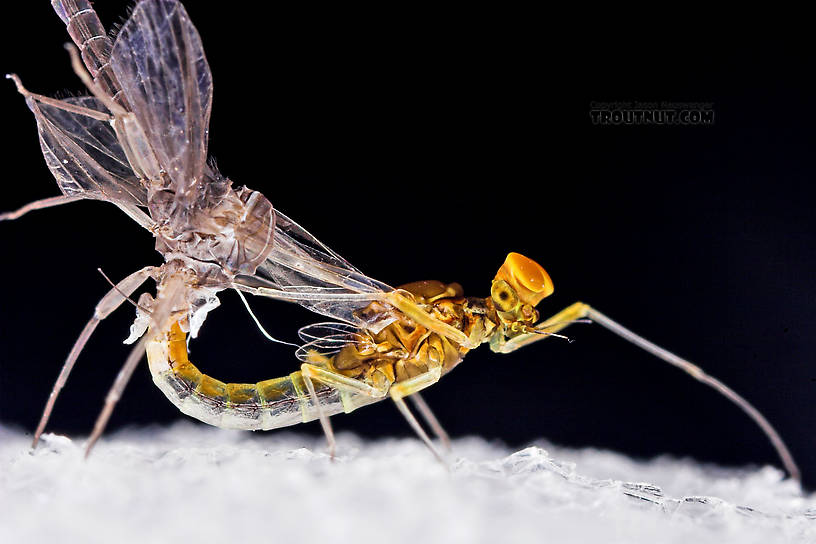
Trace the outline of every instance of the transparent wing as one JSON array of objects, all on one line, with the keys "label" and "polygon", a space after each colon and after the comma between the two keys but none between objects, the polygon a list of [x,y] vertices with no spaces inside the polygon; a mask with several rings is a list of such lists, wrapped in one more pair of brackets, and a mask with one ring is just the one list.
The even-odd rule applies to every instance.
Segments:
[{"label": "transparent wing", "polygon": [[[187,209],[192,200],[207,196],[196,192],[198,183],[206,177],[205,163],[208,125],[212,96],[212,80],[199,36],[182,6],[174,0],[142,0],[117,36],[111,55],[111,65],[132,112],[163,169],[172,180],[176,195],[172,209]],[[392,288],[366,276],[290,219],[278,213],[274,228],[273,247],[254,273],[238,277],[235,285],[253,293],[297,302],[315,312],[351,323],[360,322],[353,312],[378,299]]]},{"label": "transparent wing", "polygon": [[339,344],[341,347],[349,343],[349,339],[356,342],[363,339],[357,327],[345,323],[331,322],[320,322],[301,327],[298,331],[298,336],[305,342],[314,342],[316,346],[324,347],[329,349],[334,348]]},{"label": "transparent wing", "polygon": [[247,289],[256,294],[296,302],[314,312],[350,323],[359,324],[361,319],[353,314],[373,301],[382,300],[384,294],[394,290],[390,286],[368,277],[284,214],[278,212],[274,235],[274,245],[266,260],[258,267],[254,275],[240,277],[235,283],[256,289]]},{"label": "transparent wing", "polygon": [[337,353],[344,347],[351,344],[362,346],[370,343],[370,339],[361,333],[356,326],[344,323],[332,322],[323,322],[309,325],[299,329],[298,336],[305,342],[296,351],[296,357],[303,362],[313,362],[313,355],[320,355],[329,357]]},{"label": "transparent wing", "polygon": [[177,199],[194,198],[196,185],[201,182],[205,167],[207,150],[207,136],[212,98],[212,78],[199,36],[182,5],[174,0],[143,0],[137,4],[130,17],[119,31],[111,53],[111,66],[129,106],[161,166],[173,182]]},{"label": "transparent wing", "polygon": [[[146,191],[131,168],[112,126],[107,122],[36,101],[30,97],[25,101],[34,114],[38,127],[41,146],[44,157],[62,192],[67,195],[79,195],[89,198],[146,206]],[[101,112],[108,112],[103,104],[94,97],[74,97],[61,101],[66,103]]]}]

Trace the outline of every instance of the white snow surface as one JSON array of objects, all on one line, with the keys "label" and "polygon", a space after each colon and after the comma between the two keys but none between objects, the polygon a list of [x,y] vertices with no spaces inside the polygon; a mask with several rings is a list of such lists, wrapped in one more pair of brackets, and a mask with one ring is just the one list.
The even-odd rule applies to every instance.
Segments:
[{"label": "white snow surface", "polygon": [[0,426],[0,543],[78,542],[87,543],[228,542],[375,542],[426,544],[433,542],[696,543],[816,543],[816,496],[805,494],[777,468],[726,469],[665,457],[639,462],[615,453],[590,449],[572,450],[541,443],[516,451],[475,437],[455,440],[447,469],[434,460],[422,444],[414,439],[365,440],[350,434],[339,434],[337,460],[329,460],[323,440],[287,433],[256,434],[226,431],[183,422],[172,426],[120,431],[102,438],[88,461],[83,460],[83,442],[48,433],[35,451],[29,449],[30,436]]}]

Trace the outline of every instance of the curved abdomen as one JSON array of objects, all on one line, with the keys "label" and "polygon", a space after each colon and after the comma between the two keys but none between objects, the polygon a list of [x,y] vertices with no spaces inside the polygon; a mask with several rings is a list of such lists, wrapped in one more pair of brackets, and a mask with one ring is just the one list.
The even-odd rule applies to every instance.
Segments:
[{"label": "curved abdomen", "polygon": [[[261,381],[253,384],[224,383],[201,372],[188,360],[185,334],[175,322],[167,333],[156,335],[154,339],[148,342],[146,350],[151,374],[156,385],[180,411],[201,421],[218,427],[249,430],[267,430],[318,419],[318,411],[310,397],[300,371],[294,372],[284,377]],[[354,398],[340,394],[337,390],[315,383],[316,393],[322,409],[326,415],[348,412],[359,406],[378,400],[366,397]]]}]

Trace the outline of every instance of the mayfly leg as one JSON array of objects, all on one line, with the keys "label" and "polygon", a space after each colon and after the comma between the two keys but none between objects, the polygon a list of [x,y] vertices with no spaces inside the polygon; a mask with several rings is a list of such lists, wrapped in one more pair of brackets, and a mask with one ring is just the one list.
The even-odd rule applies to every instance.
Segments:
[{"label": "mayfly leg", "polygon": [[155,267],[146,267],[129,275],[121,281],[104,296],[96,306],[93,317],[88,321],[72,348],[63,366],[53,387],[34,435],[32,447],[36,447],[38,441],[46,426],[60,391],[64,387],[78,357],[92,334],[100,322],[107,317],[114,311],[155,272]]},{"label": "mayfly leg", "polygon": [[[25,88],[17,74],[7,74],[5,78],[13,80],[19,93],[26,98],[61,109],[103,121],[111,121],[114,117],[106,113],[70,104],[64,101],[31,92]],[[70,56],[73,70],[93,95],[98,99],[115,115],[121,116],[129,113],[122,106],[117,103],[103,90],[98,86],[85,69],[75,47],[70,44],[66,44],[66,48]]]},{"label": "mayfly leg", "polygon": [[[420,390],[437,382],[441,376],[441,366],[434,367],[425,373],[393,385],[382,373],[374,373],[376,386],[364,383],[310,363],[303,363],[301,367],[301,373],[309,391],[310,396],[318,411],[319,418],[328,442],[331,457],[334,457],[335,444],[334,435],[330,422],[319,404],[312,381],[318,381],[343,393],[363,395],[373,398],[381,398],[389,394],[401,413],[436,458],[445,465],[445,461],[404,401],[404,397],[417,395]],[[430,410],[420,397],[419,401],[427,411],[420,409],[427,421],[445,444],[443,437],[448,437]],[[431,419],[435,422],[436,427],[431,423]]]},{"label": "mayfly leg", "polygon": [[[35,111],[35,115],[38,119],[38,126],[41,121],[33,103],[44,104],[64,111],[105,122],[109,122],[114,118],[103,112],[87,108],[65,101],[56,99],[30,92],[22,83],[19,77],[15,74],[7,74],[6,78],[12,80],[15,84],[17,91],[24,96],[30,108]],[[90,198],[85,194],[64,194],[58,196],[46,198],[29,203],[16,210],[0,214],[0,221],[17,219],[30,212]],[[141,224],[145,224],[136,212],[123,208],[130,215]]]},{"label": "mayfly leg", "polygon": [[111,115],[95,110],[72,104],[61,100],[30,92],[22,83],[18,75],[13,74],[6,74],[6,78],[10,79],[14,82],[18,92],[28,99],[70,112],[107,122],[113,119]]},{"label": "mayfly leg", "polygon": [[396,406],[412,428],[417,434],[439,462],[447,467],[447,465],[439,451],[436,448],[425,431],[411,412],[403,398],[392,397]]},{"label": "mayfly leg", "polygon": [[156,331],[166,330],[165,323],[169,319],[176,304],[181,301],[185,286],[181,277],[173,277],[159,291],[156,305],[150,317],[150,328],[134,346],[118,374],[106,397],[104,405],[96,421],[85,450],[86,459],[104,430],[116,404],[134,371],[143,356],[146,343]]},{"label": "mayfly leg", "polygon": [[100,100],[115,116],[122,116],[128,113],[123,107],[114,101],[112,97],[99,87],[85,68],[75,46],[66,43],[66,48],[70,56],[72,67],[75,73],[96,98]]},{"label": "mayfly leg", "polygon": [[441,367],[432,368],[427,372],[395,385],[381,372],[375,372],[370,383],[365,383],[325,368],[318,357],[313,361],[319,364],[305,363],[301,364],[301,375],[306,385],[310,398],[316,409],[323,430],[326,437],[331,458],[334,458],[336,444],[331,423],[320,404],[313,382],[318,382],[345,394],[360,395],[372,398],[381,398],[390,393],[397,407],[413,429],[439,461],[445,464],[443,459],[422,427],[413,415],[402,397],[411,396],[423,417],[448,450],[450,439],[418,392],[428,386],[438,381],[441,375]]},{"label": "mayfly leg", "polygon": [[[801,481],[800,472],[789,450],[776,430],[758,410],[740,395],[719,380],[709,375],[696,365],[658,346],[633,332],[586,304],[577,302],[536,326],[537,331],[558,332],[570,324],[587,318],[664,361],[682,370],[697,380],[711,387],[730,400],[746,413],[762,430],[770,441],[781,460],[786,470],[794,480]],[[516,336],[494,350],[503,353],[508,353],[534,342],[549,337],[546,335],[529,333]]]},{"label": "mayfly leg", "polygon": [[317,410],[320,422],[328,443],[330,458],[334,458],[336,444],[330,420],[321,407],[314,388],[313,381],[318,381],[343,393],[363,395],[373,398],[382,398],[387,394],[389,383],[384,381],[380,383],[380,387],[376,387],[345,376],[313,364],[303,363],[301,367],[301,374],[309,392],[310,397]]},{"label": "mayfly leg", "polygon": [[145,345],[149,337],[147,333],[135,344],[114,382],[106,397],[102,410],[97,418],[85,449],[85,457],[87,458],[96,442],[104,430],[116,404],[121,396],[121,394],[135,369],[144,354]]},{"label": "mayfly leg", "polygon": [[588,308],[587,317],[630,342],[645,350],[666,362],[681,369],[689,374],[695,379],[712,387],[737,405],[752,419],[757,423],[772,443],[790,476],[797,481],[801,481],[801,473],[790,452],[778,433],[762,414],[744,398],[720,381],[704,372],[701,368],[660,347],[632,332],[593,308]]},{"label": "mayfly leg", "polygon": [[[73,195],[61,195],[47,198],[31,202],[16,210],[0,214],[0,221],[9,220],[15,220],[30,212],[88,199],[86,195],[77,194]],[[152,230],[155,226],[155,222],[147,215],[136,206],[115,202],[114,204],[146,230]]]},{"label": "mayfly leg", "polygon": [[[441,376],[441,365],[437,365],[432,367],[426,372],[399,383],[393,384],[389,390],[390,396],[401,413],[406,419],[412,428],[422,440],[432,453],[443,465],[447,467],[443,457],[434,445],[425,431],[414,416],[405,402],[403,397],[415,395],[423,389],[438,382]],[[430,414],[429,408],[425,406]]]},{"label": "mayfly leg", "polygon": [[317,410],[320,423],[325,436],[326,436],[330,459],[334,461],[336,449],[336,442],[332,426],[328,417],[322,407],[317,396],[313,382],[308,372],[302,372],[301,374],[307,387],[310,398]]},{"label": "mayfly leg", "polygon": [[419,412],[422,417],[440,441],[445,451],[451,451],[451,441],[449,435],[444,429],[435,415],[418,391],[409,397]]},{"label": "mayfly leg", "polygon": [[87,198],[80,195],[58,195],[60,196],[51,197],[31,202],[14,211],[4,213],[0,214],[0,221],[17,219],[22,216],[31,211],[48,208],[81,200]]}]

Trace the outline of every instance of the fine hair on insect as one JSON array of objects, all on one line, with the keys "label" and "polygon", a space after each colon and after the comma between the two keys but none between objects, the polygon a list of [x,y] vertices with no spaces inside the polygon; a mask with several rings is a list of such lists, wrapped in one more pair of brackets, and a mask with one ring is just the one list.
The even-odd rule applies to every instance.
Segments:
[{"label": "fine hair on insect", "polygon": [[[332,458],[336,450],[330,416],[389,398],[435,457],[444,463],[444,456],[405,401],[410,399],[426,425],[447,450],[451,440],[420,393],[458,365],[469,351],[485,343],[496,353],[508,353],[551,336],[566,338],[560,331],[575,323],[596,323],[720,392],[743,410],[769,438],[791,478],[799,480],[799,470],[781,438],[764,416],[736,392],[692,363],[644,339],[587,304],[577,302],[543,320],[537,306],[554,291],[553,282],[544,268],[531,258],[511,251],[494,276],[487,297],[465,296],[460,284],[425,280],[394,287],[366,275],[279,210],[261,192],[233,184],[208,157],[208,133],[213,84],[200,36],[178,0],[140,0],[112,39],[88,0],[52,0],[53,8],[65,24],[73,44],[67,46],[72,66],[90,94],[57,100],[28,90],[17,75],[8,75],[34,115],[46,163],[62,193],[1,215],[0,220],[14,220],[29,212],[85,199],[113,203],[152,236],[164,264],[147,266],[110,285],[70,351],[50,395],[34,435],[36,447],[58,397],[88,340],[101,322],[128,300],[137,308],[128,343],[134,344],[110,389],[85,448],[91,452],[144,353],[154,383],[180,411],[203,422],[224,428],[267,430],[315,420],[321,423]],[[219,306],[219,292],[229,289],[238,293],[257,326],[272,340],[250,309],[244,294],[296,303],[322,316],[320,322],[300,328],[295,353],[300,368],[285,376],[252,383],[227,383],[203,373],[188,358],[187,341],[197,336],[210,311]],[[133,295],[150,279],[156,283],[156,294]]]}]

